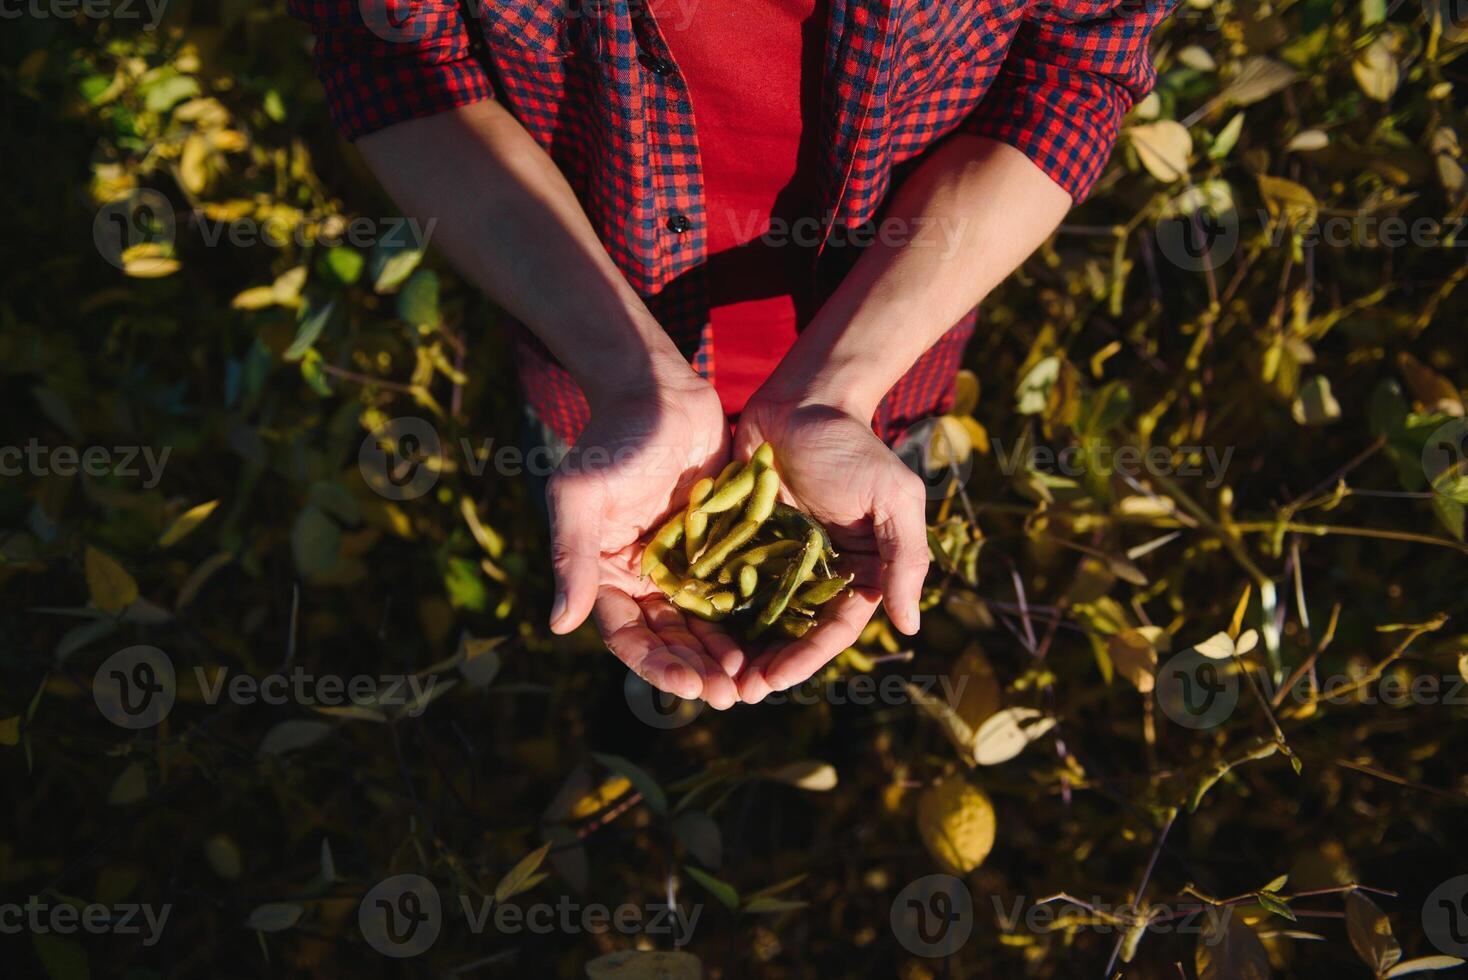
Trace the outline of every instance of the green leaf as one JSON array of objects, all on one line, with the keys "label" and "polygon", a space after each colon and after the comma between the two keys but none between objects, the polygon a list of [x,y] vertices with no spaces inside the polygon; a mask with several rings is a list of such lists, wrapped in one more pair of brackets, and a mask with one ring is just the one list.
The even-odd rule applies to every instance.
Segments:
[{"label": "green leaf", "polygon": [[679,813],[672,822],[672,828],[675,835],[700,862],[711,867],[718,868],[722,863],[722,838],[720,829],[716,821],[702,810],[690,809]]},{"label": "green leaf", "polygon": [[331,732],[334,726],[326,722],[311,720],[296,720],[292,719],[278,723],[266,734],[257,751],[258,757],[278,756],[307,747],[315,743]]},{"label": "green leaf", "polygon": [[370,256],[368,269],[375,291],[380,294],[393,292],[406,281],[422,260],[424,253],[423,248],[398,236],[389,236],[379,241]]},{"label": "green leaf", "polygon": [[87,950],[79,943],[48,932],[37,932],[32,934],[32,946],[49,980],[89,980],[90,974]]},{"label": "green leaf", "polygon": [[1245,112],[1241,111],[1234,115],[1218,134],[1208,152],[1208,156],[1212,159],[1217,160],[1223,159],[1231,152],[1243,130],[1245,119]]},{"label": "green leaf", "polygon": [[361,252],[346,246],[338,246],[328,249],[318,260],[317,267],[318,273],[340,285],[347,286],[354,284],[359,280],[367,261]]},{"label": "green leaf", "polygon": [[299,572],[308,577],[326,573],[336,566],[339,559],[342,540],[341,529],[326,514],[321,508],[314,504],[308,504],[301,512],[292,528],[291,541],[293,555]]},{"label": "green leaf", "polygon": [[330,300],[318,307],[310,302],[302,305],[295,338],[282,356],[288,363],[300,360],[320,336],[328,324],[335,309],[335,300]]},{"label": "green leaf", "polygon": [[396,307],[399,318],[412,325],[425,328],[437,327],[441,321],[439,306],[440,284],[437,276],[432,270],[417,270],[398,292]]},{"label": "green leaf", "polygon": [[258,931],[268,933],[288,930],[294,926],[303,915],[304,909],[299,903],[267,903],[256,907],[250,914],[247,921],[249,927]]},{"label": "green leaf", "polygon": [[1050,392],[1058,379],[1060,371],[1060,362],[1057,357],[1051,356],[1043,359],[1034,365],[1021,381],[1017,389],[1017,410],[1022,414],[1039,414],[1045,410]]},{"label": "green leaf", "polygon": [[1279,896],[1267,891],[1255,892],[1256,899],[1262,907],[1274,914],[1292,921],[1298,921],[1296,916],[1285,902]]},{"label": "green leaf", "polygon": [[685,869],[691,877],[702,885],[722,904],[731,910],[737,910],[739,906],[739,896],[737,892],[731,885],[692,865],[684,865]]},{"label": "green leaf", "polygon": [[1359,891],[1351,891],[1346,898],[1346,922],[1348,937],[1357,954],[1378,976],[1395,966],[1402,956],[1402,950],[1393,934],[1390,923],[1383,912],[1369,899]]}]

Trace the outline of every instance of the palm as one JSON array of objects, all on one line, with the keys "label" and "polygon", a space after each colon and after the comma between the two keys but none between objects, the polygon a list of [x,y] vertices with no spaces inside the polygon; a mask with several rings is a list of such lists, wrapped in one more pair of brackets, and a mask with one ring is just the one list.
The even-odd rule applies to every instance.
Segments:
[{"label": "palm", "polygon": [[738,648],[713,625],[688,620],[639,571],[642,542],[686,496],[690,485],[719,469],[729,456],[729,430],[716,395],[705,385],[678,395],[619,404],[615,413],[595,414],[551,480],[548,496],[552,522],[552,557],[568,606],[552,623],[562,632],[581,622],[590,611],[609,648],[634,671],[658,688],[685,698],[703,697],[716,707],[726,707],[738,697],[731,677],[742,665]]},{"label": "palm", "polygon": [[742,456],[764,441],[772,443],[788,500],[824,524],[839,555],[838,570],[854,575],[852,591],[824,608],[821,624],[798,640],[762,654],[745,668],[739,682],[742,699],[755,702],[770,692],[804,681],[857,639],[886,592],[892,620],[907,632],[917,631],[916,599],[927,565],[922,484],[874,434],[866,423],[833,408],[815,406],[782,413],[752,405],[741,419],[735,447]]}]

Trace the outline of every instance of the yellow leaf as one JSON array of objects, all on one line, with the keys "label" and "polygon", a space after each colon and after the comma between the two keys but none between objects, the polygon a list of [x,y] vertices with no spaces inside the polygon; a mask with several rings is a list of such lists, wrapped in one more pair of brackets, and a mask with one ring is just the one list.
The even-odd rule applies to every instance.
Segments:
[{"label": "yellow leaf", "polygon": [[88,545],[85,554],[85,575],[92,602],[100,609],[114,615],[118,614],[138,599],[139,591],[136,581],[115,559]]},{"label": "yellow leaf", "polygon": [[1259,175],[1258,180],[1260,191],[1270,215],[1277,218],[1282,217],[1291,229],[1303,230],[1314,224],[1318,210],[1318,203],[1309,189],[1293,181],[1267,175]]},{"label": "yellow leaf", "polygon": [[242,310],[258,310],[274,305],[276,301],[274,289],[269,286],[258,286],[247,289],[235,296],[231,303],[232,308]]},{"label": "yellow leaf", "polygon": [[1297,134],[1286,146],[1286,150],[1298,152],[1308,152],[1322,149],[1329,145],[1329,137],[1324,131],[1316,129],[1308,129]]},{"label": "yellow leaf", "polygon": [[221,502],[217,499],[197,505],[177,517],[159,538],[158,545],[165,548],[177,542],[189,534],[208,518]]},{"label": "yellow leaf", "polygon": [[980,390],[980,383],[978,378],[973,372],[963,368],[958,373],[955,379],[955,395],[952,414],[962,416],[971,414],[979,404]]},{"label": "yellow leaf", "polygon": [[1463,417],[1465,413],[1464,402],[1456,387],[1444,376],[1436,372],[1408,353],[1404,351],[1398,354],[1398,367],[1404,376],[1416,402],[1425,412],[1439,412],[1457,417]]},{"label": "yellow leaf", "polygon": [[1151,692],[1155,686],[1155,676],[1158,660],[1157,650],[1142,632],[1137,629],[1130,628],[1109,638],[1107,651],[1117,672],[1143,693]]},{"label": "yellow leaf", "polygon": [[1143,165],[1154,178],[1164,183],[1176,182],[1188,173],[1188,162],[1193,146],[1192,137],[1186,128],[1174,120],[1161,120],[1157,122],[1131,128],[1128,134]]},{"label": "yellow leaf", "polygon": [[972,455],[972,447],[967,430],[954,416],[946,415],[938,418],[930,436],[924,465],[928,473],[945,473],[950,466],[961,466]]},{"label": "yellow leaf", "polygon": [[572,822],[587,819],[603,811],[626,794],[631,788],[631,782],[627,777],[620,775],[612,775],[598,787],[578,800],[570,810],[568,817]]},{"label": "yellow leaf", "polygon": [[180,264],[169,254],[170,249],[159,243],[142,243],[128,248],[122,253],[123,269],[127,275],[136,278],[161,278],[172,274],[180,268]]},{"label": "yellow leaf", "polygon": [[810,791],[823,792],[833,789],[837,785],[838,777],[836,769],[827,763],[812,759],[807,759],[794,762],[765,773],[767,778]]},{"label": "yellow leaf", "polygon": [[990,852],[995,839],[996,819],[992,804],[986,794],[960,777],[953,777],[936,786],[925,789],[917,803],[917,823],[920,836],[932,857],[949,873],[962,876],[982,864]]},{"label": "yellow leaf", "polygon": [[208,159],[211,149],[208,140],[199,134],[193,134],[186,139],[181,154],[178,171],[180,181],[187,190],[194,194],[199,194],[204,190],[208,182]]},{"label": "yellow leaf", "polygon": [[1255,103],[1279,91],[1293,82],[1298,74],[1295,70],[1280,62],[1264,56],[1253,56],[1243,62],[1238,72],[1221,95],[1234,104],[1243,106]]},{"label": "yellow leaf", "polygon": [[1381,102],[1387,102],[1396,91],[1400,81],[1400,70],[1385,37],[1378,38],[1357,54],[1352,63],[1352,71],[1360,88],[1369,98]]},{"label": "yellow leaf", "polygon": [[969,726],[976,731],[984,721],[1000,710],[1002,699],[999,683],[992,666],[976,641],[969,645],[955,662],[950,672],[955,712]]},{"label": "yellow leaf", "polygon": [[496,902],[503,903],[513,896],[529,889],[543,877],[534,874],[544,859],[551,845],[547,842],[526,856],[509,871],[495,887],[494,896]]}]

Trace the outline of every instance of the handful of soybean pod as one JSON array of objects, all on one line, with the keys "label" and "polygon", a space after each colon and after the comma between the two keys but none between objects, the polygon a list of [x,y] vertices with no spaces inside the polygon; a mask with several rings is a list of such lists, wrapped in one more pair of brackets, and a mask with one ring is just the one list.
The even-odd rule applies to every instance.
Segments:
[{"label": "handful of soybean pod", "polygon": [[746,638],[756,638],[772,628],[787,637],[801,637],[816,624],[821,606],[847,591],[852,577],[832,574],[828,562],[836,557],[825,529],[809,515],[777,501],[781,481],[774,467],[774,449],[767,443],[760,446],[745,465],[732,461],[716,479],[704,478],[691,487],[688,504],[661,527],[644,548],[641,570],[681,610],[708,621],[730,620]]}]

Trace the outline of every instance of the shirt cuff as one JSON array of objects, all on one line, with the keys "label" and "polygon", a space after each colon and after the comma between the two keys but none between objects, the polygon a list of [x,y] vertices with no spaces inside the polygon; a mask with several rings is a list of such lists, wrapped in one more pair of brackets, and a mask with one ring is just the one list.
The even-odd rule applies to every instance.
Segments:
[{"label": "shirt cuff", "polygon": [[1125,88],[1092,73],[1065,68],[1022,57],[1017,64],[1007,62],[998,79],[962,127],[964,132],[994,139],[1019,149],[1079,204],[1088,196],[1104,169],[1115,144],[1123,117],[1133,106],[1132,94]]},{"label": "shirt cuff", "polygon": [[454,45],[447,48],[421,48],[401,46],[389,56],[364,56],[360,50],[333,51],[334,45],[319,37],[315,59],[332,118],[346,139],[354,140],[399,122],[434,115],[493,97],[493,90],[484,68],[468,51],[467,45]]}]

